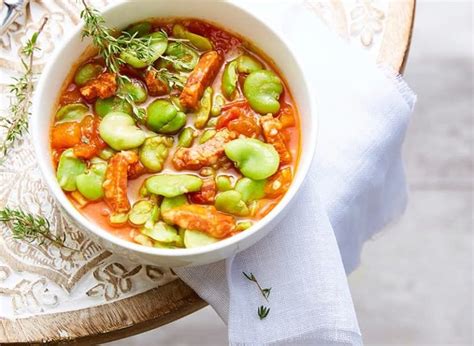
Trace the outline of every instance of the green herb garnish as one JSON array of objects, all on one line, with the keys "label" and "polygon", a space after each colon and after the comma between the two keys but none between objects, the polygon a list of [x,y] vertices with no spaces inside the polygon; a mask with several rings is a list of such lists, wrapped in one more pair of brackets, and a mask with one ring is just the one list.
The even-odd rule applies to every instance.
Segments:
[{"label": "green herb garnish", "polygon": [[32,243],[30,242],[38,241],[40,245],[49,242],[54,245],[59,247],[63,247],[73,251],[78,251],[65,245],[66,234],[59,236],[52,233],[49,221],[44,216],[30,214],[18,209],[3,208],[5,209],[0,209],[0,222],[2,222],[9,226],[15,239],[23,240]]},{"label": "green herb garnish", "polygon": [[[248,274],[244,272],[243,271],[243,276],[244,274],[245,278],[252,282],[254,282],[267,302],[269,302],[269,298],[271,291],[272,288],[262,288],[258,281],[254,275],[253,273]],[[260,318],[262,320],[267,317],[271,309],[262,305],[258,309],[258,315]]]},{"label": "green herb garnish", "polygon": [[10,85],[11,101],[9,108],[9,112],[10,116],[6,116],[0,117],[0,127],[6,128],[6,135],[0,143],[0,162],[6,159],[8,151],[12,146],[22,135],[28,131],[28,124],[30,112],[31,100],[33,89],[34,75],[33,70],[34,52],[38,50],[37,41],[40,34],[43,30],[49,18],[45,17],[38,31],[33,34],[22,49],[20,58],[24,72],[22,76],[17,78],[13,78],[15,82]]}]

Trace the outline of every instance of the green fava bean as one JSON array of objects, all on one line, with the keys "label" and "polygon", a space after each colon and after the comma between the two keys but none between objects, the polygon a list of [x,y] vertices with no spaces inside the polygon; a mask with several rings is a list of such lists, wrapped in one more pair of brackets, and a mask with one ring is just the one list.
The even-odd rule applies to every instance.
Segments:
[{"label": "green fava bean", "polygon": [[238,63],[237,61],[233,61],[228,64],[227,65],[224,70],[222,80],[222,91],[224,95],[225,96],[229,99],[232,99],[235,93],[237,86],[238,77],[237,70]]},{"label": "green fava bean", "polygon": [[136,104],[140,104],[146,101],[148,97],[147,90],[141,82],[137,80],[133,79],[133,80],[122,83],[118,91],[119,96],[120,95],[130,95],[133,100]]},{"label": "green fava bean", "polygon": [[183,39],[187,39],[193,46],[202,51],[212,50],[213,48],[211,41],[207,38],[190,32],[183,26],[178,24],[173,27],[173,35],[177,38]]},{"label": "green fava bean", "polygon": [[190,230],[185,230],[185,231],[182,237],[183,237],[183,243],[186,248],[197,248],[202,247],[213,244],[219,241],[219,239],[212,237],[207,234],[203,232]]},{"label": "green fava bean", "polygon": [[89,108],[85,105],[81,103],[76,103],[70,104],[64,106],[59,109],[56,115],[56,120],[59,122],[64,122],[75,121],[80,122],[85,116],[85,115],[89,113]]},{"label": "green fava bean", "polygon": [[212,129],[213,130],[208,130],[204,131],[204,132],[201,137],[199,141],[200,144],[203,144],[212,138],[216,135],[217,131]]},{"label": "green fava bean", "polygon": [[158,175],[151,177],[146,180],[146,187],[150,192],[154,194],[159,195],[166,197],[175,197],[187,193],[200,191],[203,183],[202,179],[193,175],[189,175],[185,174],[181,175],[170,175],[164,174],[162,175]]},{"label": "green fava bean", "polygon": [[78,86],[83,86],[89,81],[95,78],[100,75],[103,71],[104,67],[98,64],[90,63],[88,63],[80,68],[76,73],[74,79],[74,83]]},{"label": "green fava bean", "polygon": [[261,114],[267,114],[269,113],[274,114],[278,112],[280,108],[279,98],[283,90],[283,86],[279,77],[271,71],[266,70],[262,70],[251,73],[246,79],[244,85],[244,94],[248,101],[252,109]]},{"label": "green fava bean", "polygon": [[265,195],[264,189],[267,182],[266,180],[260,180],[256,181],[249,178],[242,178],[236,183],[235,190],[241,193],[243,201],[247,203],[256,200],[262,199]]},{"label": "green fava bean", "polygon": [[62,153],[61,157],[60,157],[56,176],[59,184],[62,189],[69,192],[76,191],[77,188],[76,181],[77,176],[83,174],[86,169],[86,164],[81,160],[75,157],[72,149],[68,149]]},{"label": "green fava bean", "polygon": [[161,204],[161,209],[162,213],[166,213],[165,212],[178,207],[184,205],[188,204],[188,201],[185,195],[180,195],[175,197],[169,198],[165,197],[163,200]]},{"label": "green fava bean", "polygon": [[142,37],[150,33],[152,29],[152,24],[148,22],[142,22],[131,25],[125,31],[131,35],[131,36],[135,35],[135,37]]},{"label": "green fava bean", "polygon": [[199,110],[195,114],[195,127],[199,129],[201,129],[205,127],[208,120],[209,119],[212,106],[212,102],[213,90],[210,86],[204,91],[204,93],[200,102]]},{"label": "green fava bean", "polygon": [[252,222],[248,221],[245,221],[237,223],[236,227],[236,231],[241,232],[239,231],[244,231],[248,229],[253,226]]},{"label": "green fava bean", "polygon": [[105,148],[98,154],[99,158],[106,161],[110,160],[115,154],[117,152],[110,148]]},{"label": "green fava bean", "polygon": [[128,218],[131,223],[138,226],[143,225],[149,220],[152,219],[152,215],[155,210],[156,212],[155,205],[150,201],[146,200],[142,200],[136,202],[133,206],[128,215]]},{"label": "green fava bean", "polygon": [[101,199],[104,195],[103,184],[107,167],[107,163],[103,161],[99,161],[99,162],[92,164],[91,168],[86,172],[76,177],[77,190],[87,199],[91,201],[95,201]]},{"label": "green fava bean", "polygon": [[214,117],[215,118],[212,118],[207,122],[206,127],[215,128],[216,128],[217,124],[219,119]]},{"label": "green fava bean", "polygon": [[238,216],[248,216],[250,212],[247,206],[242,199],[242,195],[238,191],[230,190],[231,191],[222,192],[217,195],[215,201],[215,205],[216,209],[220,211]]},{"label": "green fava bean", "polygon": [[155,61],[164,54],[167,48],[168,44],[168,38],[164,33],[160,32],[156,32],[149,35],[144,36],[144,38],[151,38],[151,43],[150,47],[152,52],[150,57],[147,59],[139,59],[134,51],[130,50],[126,50],[120,54],[120,58],[126,62],[126,63],[135,68],[144,68],[151,65]]},{"label": "green fava bean", "polygon": [[172,66],[178,71],[192,71],[195,67],[199,61],[199,54],[195,50],[183,43],[179,42],[173,42],[168,45],[168,47],[166,51],[166,55],[172,57]]},{"label": "green fava bean", "polygon": [[237,60],[238,64],[237,70],[241,73],[246,74],[250,74],[254,72],[259,71],[263,69],[263,66],[259,61],[252,57],[247,55],[241,55]]},{"label": "green fava bean", "polygon": [[151,228],[146,227],[142,230],[142,234],[147,236],[158,242],[167,244],[172,243],[179,242],[180,238],[177,230],[173,227],[165,223],[160,221]]},{"label": "green fava bean", "polygon": [[231,176],[221,175],[216,178],[216,184],[218,191],[223,192],[234,189],[233,188]]},{"label": "green fava bean", "polygon": [[156,100],[148,106],[147,110],[147,114],[146,125],[153,131],[165,134],[172,134],[176,133],[185,125],[186,121],[186,115],[183,113],[178,111],[174,105],[170,102],[166,100]]},{"label": "green fava bean", "polygon": [[153,173],[160,172],[163,168],[164,163],[167,158],[169,153],[169,148],[173,147],[173,138],[161,136],[157,136],[146,139],[143,145],[140,150],[139,154],[140,160],[145,167]]},{"label": "green fava bean", "polygon": [[163,134],[174,134],[178,133],[181,128],[186,125],[186,123],[187,117],[185,113],[179,112],[178,112],[176,116],[167,124],[161,128],[159,132]]},{"label": "green fava bean", "polygon": [[114,96],[109,98],[103,99],[98,98],[95,103],[95,111],[99,117],[103,118],[108,114],[112,112],[120,112],[132,115],[133,110],[131,105],[126,101],[118,97]]},{"label": "green fava bean", "polygon": [[113,149],[118,151],[134,149],[140,147],[144,142],[146,138],[146,133],[136,126],[134,119],[128,114],[120,112],[112,112],[105,116],[100,123],[99,130],[100,137]]},{"label": "green fava bean", "polygon": [[184,129],[183,129],[178,138],[178,143],[179,147],[188,148],[190,148],[192,146],[194,139],[194,131],[192,128],[188,127]]},{"label": "green fava bean", "polygon": [[225,152],[227,157],[234,162],[234,163],[244,176],[254,180],[262,180],[271,176],[277,172],[280,162],[279,154],[271,144],[267,144],[256,139],[241,138],[231,141],[225,145]]},{"label": "green fava bean", "polygon": [[215,97],[211,111],[211,115],[214,117],[216,117],[220,115],[222,111],[222,108],[226,102],[223,96],[219,94]]},{"label": "green fava bean", "polygon": [[186,112],[186,110],[181,103],[180,99],[179,101],[179,96],[171,96],[170,99],[172,103],[178,110],[178,111],[185,112]]}]

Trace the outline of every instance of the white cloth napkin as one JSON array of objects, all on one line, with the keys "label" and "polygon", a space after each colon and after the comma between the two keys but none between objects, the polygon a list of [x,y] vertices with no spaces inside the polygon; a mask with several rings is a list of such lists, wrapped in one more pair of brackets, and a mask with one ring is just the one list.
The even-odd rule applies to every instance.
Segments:
[{"label": "white cloth napkin", "polygon": [[[177,274],[212,306],[228,325],[229,341],[232,345],[263,344],[360,345],[362,341],[346,277],[357,266],[362,244],[389,222],[402,214],[406,204],[406,188],[400,151],[409,117],[412,112],[416,97],[399,76],[375,65],[360,50],[352,48],[328,30],[301,1],[272,2],[270,12],[268,4],[238,1],[255,12],[284,34],[290,44],[300,57],[318,100],[320,123],[317,153],[310,173],[287,217],[270,235],[249,249],[225,261],[201,267],[176,269]],[[252,282],[245,279],[241,272],[253,273],[264,287],[271,287],[270,302],[266,303]],[[272,308],[267,318],[260,321],[256,310],[261,304]]]}]

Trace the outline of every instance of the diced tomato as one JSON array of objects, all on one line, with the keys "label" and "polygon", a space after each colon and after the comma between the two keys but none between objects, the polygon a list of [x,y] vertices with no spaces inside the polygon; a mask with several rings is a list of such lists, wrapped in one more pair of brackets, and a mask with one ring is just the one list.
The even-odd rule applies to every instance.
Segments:
[{"label": "diced tomato", "polygon": [[241,114],[241,112],[240,108],[236,107],[232,107],[232,108],[226,111],[220,116],[216,125],[216,129],[221,129],[227,126],[231,121],[239,118]]},{"label": "diced tomato", "polygon": [[255,217],[259,219],[263,218],[264,217],[273,210],[273,209],[278,203],[278,201],[270,200],[266,199],[262,199],[262,200],[257,201],[257,205]]},{"label": "diced tomato", "polygon": [[241,115],[238,119],[232,120],[228,125],[229,130],[239,133],[251,138],[256,138],[260,136],[261,132],[261,128],[253,116]]},{"label": "diced tomato", "polygon": [[89,144],[82,144],[84,143],[74,146],[73,151],[75,156],[79,158],[86,159],[86,160],[91,159],[98,153],[97,147],[95,145]]},{"label": "diced tomato", "polygon": [[264,189],[266,197],[272,198],[276,198],[285,194],[288,190],[291,184],[292,180],[292,173],[291,168],[287,167],[277,173],[269,179]]},{"label": "diced tomato", "polygon": [[293,107],[290,105],[285,103],[281,108],[277,116],[282,126],[282,128],[286,128],[295,126],[296,123],[294,111]]},{"label": "diced tomato", "polygon": [[74,103],[78,103],[82,101],[82,96],[78,88],[74,85],[72,86],[71,86],[61,95],[60,102],[61,105],[65,105]]},{"label": "diced tomato", "polygon": [[54,126],[52,131],[51,142],[52,147],[56,149],[61,149],[70,148],[80,143],[81,143],[81,128],[79,123],[73,122],[69,122],[65,123],[61,123]]}]

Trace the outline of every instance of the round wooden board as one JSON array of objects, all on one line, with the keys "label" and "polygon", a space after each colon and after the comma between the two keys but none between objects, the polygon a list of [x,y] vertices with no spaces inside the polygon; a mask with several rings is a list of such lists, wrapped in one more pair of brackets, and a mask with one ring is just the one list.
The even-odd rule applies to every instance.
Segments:
[{"label": "round wooden board", "polygon": [[[206,303],[190,288],[179,279],[162,286],[129,298],[83,310],[44,315],[14,320],[0,319],[0,344],[75,342],[81,344],[94,344],[119,339],[153,329],[178,319],[205,307]],[[338,0],[307,0],[309,7],[314,11],[336,32],[353,42],[359,43],[363,49],[369,50],[376,62],[391,66],[394,70],[403,72],[409,51],[415,13],[415,0],[358,0],[353,2]],[[381,25],[381,30],[366,25],[364,16],[360,17],[361,9],[372,12]],[[385,11],[380,11],[377,6],[381,3],[385,5]],[[373,43],[377,40],[378,44]]]}]

